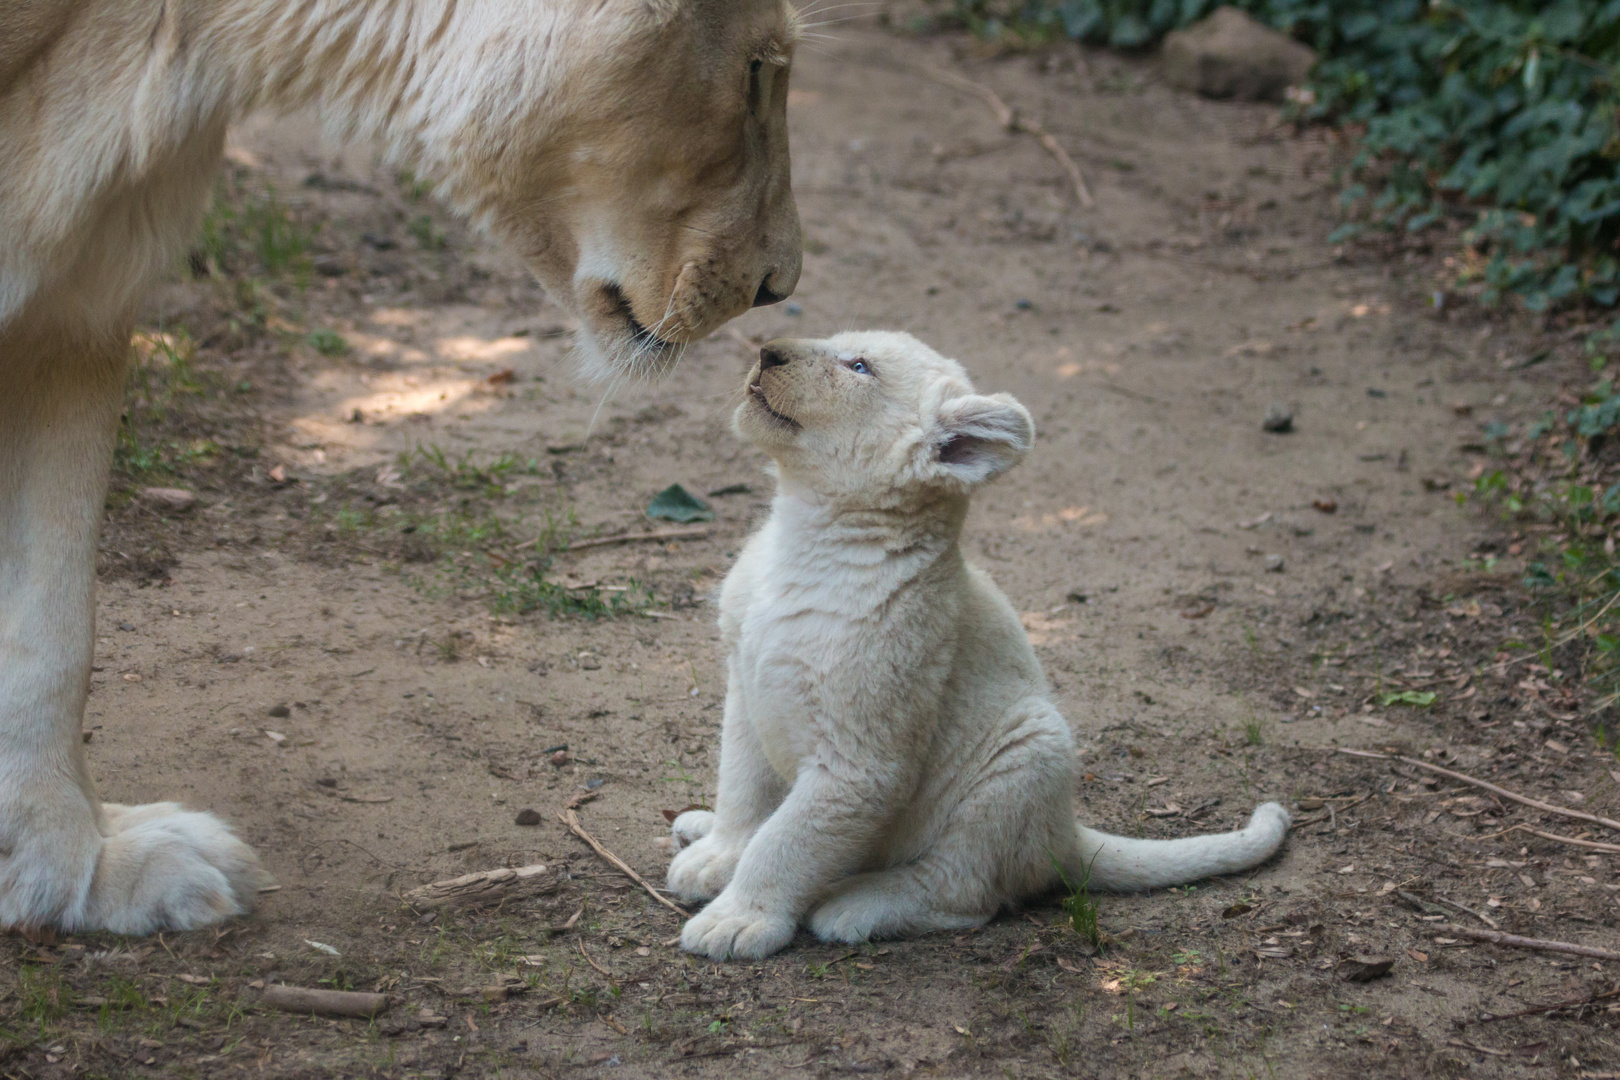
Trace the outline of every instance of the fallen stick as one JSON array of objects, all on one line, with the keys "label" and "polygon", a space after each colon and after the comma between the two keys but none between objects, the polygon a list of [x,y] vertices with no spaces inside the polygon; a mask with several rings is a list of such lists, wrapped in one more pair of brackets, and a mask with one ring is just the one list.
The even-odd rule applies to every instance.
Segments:
[{"label": "fallen stick", "polygon": [[1508,831],[1523,831],[1544,839],[1574,846],[1610,853],[1620,853],[1620,845],[1610,844],[1554,834],[1535,829],[1523,824],[1518,824],[1510,827]]},{"label": "fallen stick", "polygon": [[679,539],[701,538],[707,536],[709,530],[706,526],[693,528],[660,530],[647,533],[629,533],[603,537],[591,538],[573,542],[560,550],[566,552],[576,551],[594,547],[633,542],[652,542]]},{"label": "fallen stick", "polygon": [[1416,759],[1403,756],[1340,747],[1335,748],[1336,752],[1352,756],[1398,761],[1442,775],[1496,794],[1508,799],[1548,813],[1596,824],[1620,832],[1620,822],[1546,803],[1524,796],[1479,779]]},{"label": "fallen stick", "polygon": [[690,917],[690,913],[663,896],[633,869],[617,856],[603,846],[593,837],[582,828],[574,809],[565,809],[558,819],[577,836],[584,841],[602,858],[639,885],[653,898],[684,918]]},{"label": "fallen stick", "polygon": [[580,938],[575,941],[582,956],[591,967],[617,985],[618,980],[610,972],[603,968],[592,959],[586,951],[583,942],[583,938]]},{"label": "fallen stick", "polygon": [[1474,940],[1512,947],[1582,956],[1605,960],[1620,960],[1620,952],[1547,939],[1528,938],[1493,930],[1480,930],[1448,923],[1435,925],[1436,932],[1451,933]]},{"label": "fallen stick", "polygon": [[516,868],[502,868],[474,873],[425,885],[405,893],[403,899],[413,907],[430,908],[449,906],[465,906],[496,901],[505,897],[514,887],[539,876],[548,869],[545,864],[535,864]]},{"label": "fallen stick", "polygon": [[1593,993],[1581,998],[1572,999],[1533,1007],[1507,1014],[1482,1013],[1478,1022],[1484,1023],[1538,1014],[1563,1008],[1576,1007],[1593,1003],[1620,995],[1620,986],[1616,986],[1606,991]]},{"label": "fallen stick", "polygon": [[1455,902],[1442,898],[1436,898],[1435,902],[1439,904],[1471,915],[1477,918],[1494,930],[1500,930],[1500,923],[1480,912]]},{"label": "fallen stick", "polygon": [[1014,133],[1023,132],[1034,136],[1040,144],[1066,171],[1082,207],[1089,209],[1094,206],[1094,200],[1078,166],[1052,134],[1036,121],[1022,117],[989,87],[948,70],[932,67],[922,67],[922,73],[935,80],[977,95],[989,105],[1003,129]]},{"label": "fallen stick", "polygon": [[387,1010],[389,1003],[386,994],[296,987],[273,983],[265,989],[258,1002],[265,1007],[293,1013],[370,1018]]}]

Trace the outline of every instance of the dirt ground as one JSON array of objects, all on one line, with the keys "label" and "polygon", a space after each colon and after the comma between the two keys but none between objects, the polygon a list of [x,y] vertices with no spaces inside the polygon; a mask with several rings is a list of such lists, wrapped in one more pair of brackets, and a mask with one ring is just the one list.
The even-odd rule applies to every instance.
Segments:
[{"label": "dirt ground", "polygon": [[[141,939],[0,940],[0,1071],[9,1076],[610,1076],[1563,1077],[1620,1075],[1613,1002],[1494,1021],[1481,1018],[1586,996],[1618,982],[1616,964],[1481,944],[1443,929],[1447,922],[1619,949],[1614,857],[1508,830],[1514,824],[1580,837],[1579,827],[1407,764],[1335,754],[1335,746],[1391,750],[1591,813],[1615,815],[1620,763],[1598,751],[1558,664],[1508,663],[1507,641],[1542,642],[1540,614],[1516,582],[1538,539],[1455,502],[1479,470],[1485,425],[1542,410],[1581,369],[1559,349],[1532,367],[1529,329],[1430,303],[1428,262],[1333,250],[1335,143],[1282,125],[1276,108],[1206,102],[1166,90],[1151,63],[1066,47],[1035,56],[980,58],[965,38],[912,39],[853,22],[800,56],[789,110],[806,261],[798,295],[695,347],[667,381],[603,394],[571,377],[567,320],[509,260],[359,148],[324,145],[307,117],[252,121],[234,134],[222,205],[196,258],[153,298],[130,398],[103,552],[97,655],[86,733],[104,797],[126,803],[175,797],[236,822],[280,882],[255,913],[215,931]],[[1098,898],[1106,947],[1094,956],[1053,899],[969,933],[845,949],[801,938],[763,964],[701,964],[670,944],[681,922],[566,831],[557,816],[576,797],[583,828],[654,883],[662,883],[664,814],[713,797],[724,678],[709,594],[770,497],[760,458],[728,433],[752,341],[875,327],[908,329],[966,364],[982,389],[1013,392],[1036,414],[1036,452],[978,498],[964,543],[1018,606],[1082,749],[1077,811],[1109,830],[1160,837],[1231,828],[1260,800],[1283,799],[1299,821],[1279,859],[1250,875],[1157,894]],[[1084,169],[1097,205],[1080,209],[1061,170],[1029,136],[1003,133],[982,101],[926,74],[936,64],[984,82],[1051,129]],[[400,899],[412,887],[472,871],[540,863],[548,869],[493,908],[427,912]],[[377,1021],[299,1017],[257,1007],[271,982],[387,992],[394,1003]],[[676,527],[644,517],[650,497],[673,482],[708,498],[716,515],[703,536],[561,549],[570,541]],[[150,484],[198,491],[196,508],[174,514],[139,492]],[[1346,982],[1351,957],[1393,960],[1385,977]],[[1293,410],[1293,432],[1261,430],[1273,402]],[[1436,692],[1427,709],[1385,699]]]}]

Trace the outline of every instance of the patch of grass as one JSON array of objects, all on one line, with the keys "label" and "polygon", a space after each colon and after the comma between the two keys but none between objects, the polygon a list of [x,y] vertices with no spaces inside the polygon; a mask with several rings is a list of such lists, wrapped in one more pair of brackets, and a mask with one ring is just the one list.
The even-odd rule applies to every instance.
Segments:
[{"label": "patch of grass", "polygon": [[273,186],[266,185],[263,189],[248,188],[229,179],[222,182],[204,219],[201,235],[192,262],[212,275],[236,278],[261,275],[273,279],[290,279],[301,289],[308,285],[312,268],[309,252],[316,229],[299,220],[293,209],[279,199]]},{"label": "patch of grass", "polygon": [[1252,747],[1257,747],[1264,744],[1264,729],[1262,721],[1256,717],[1252,717],[1245,721],[1243,727],[1246,744]]},{"label": "patch of grass", "polygon": [[212,439],[175,437],[184,423],[187,404],[217,387],[194,366],[195,346],[183,327],[165,332],[143,332],[134,336],[126,383],[125,404],[115,441],[113,469],[114,492],[171,477],[187,468],[213,459],[221,449]]},{"label": "patch of grass", "polygon": [[1077,881],[1071,882],[1065,870],[1054,856],[1049,855],[1066,893],[1060,905],[1068,917],[1070,928],[1092,947],[1101,949],[1101,932],[1098,920],[1098,907],[1088,888],[1092,863],[1085,864]]},{"label": "patch of grass", "polygon": [[443,232],[437,229],[431,217],[427,215],[420,215],[409,223],[408,230],[424,251],[441,251],[447,246],[447,238]]},{"label": "patch of grass", "polygon": [[319,329],[309,333],[306,337],[307,344],[323,356],[336,357],[347,354],[351,349],[346,339],[334,331],[327,329]]}]

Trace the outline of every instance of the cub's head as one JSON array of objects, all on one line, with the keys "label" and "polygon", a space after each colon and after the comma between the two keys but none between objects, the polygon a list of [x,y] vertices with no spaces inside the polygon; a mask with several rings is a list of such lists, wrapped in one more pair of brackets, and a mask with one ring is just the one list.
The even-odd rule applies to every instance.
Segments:
[{"label": "cub's head", "polygon": [[581,319],[579,351],[587,373],[601,377],[663,372],[682,349],[753,306],[777,302],[793,292],[801,269],[801,232],[790,184],[786,106],[790,65],[801,28],[786,0],[567,0],[550,3],[510,0],[467,10],[461,39],[445,49],[467,94],[431,122],[447,131],[449,191],[516,248],[551,295]]},{"label": "cub's head", "polygon": [[763,346],[733,420],[737,433],[773,457],[783,480],[839,501],[882,507],[904,505],[945,495],[961,495],[1016,465],[1032,446],[1035,427],[1028,411],[1009,394],[977,395],[962,367],[905,333],[852,331],[821,340],[777,339]]}]

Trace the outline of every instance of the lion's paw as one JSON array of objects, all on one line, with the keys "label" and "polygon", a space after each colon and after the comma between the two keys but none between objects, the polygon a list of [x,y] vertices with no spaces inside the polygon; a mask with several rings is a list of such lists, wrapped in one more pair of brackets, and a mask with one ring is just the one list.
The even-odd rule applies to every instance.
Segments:
[{"label": "lion's paw", "polygon": [[782,949],[792,940],[797,928],[795,917],[756,908],[723,892],[716,900],[686,923],[681,936],[681,945],[684,950],[717,960],[734,959],[760,959]]},{"label": "lion's paw", "polygon": [[129,934],[144,934],[166,929],[186,930],[200,927],[251,910],[260,889],[271,882],[251,848],[236,838],[224,823],[209,813],[188,811],[173,802],[134,806],[105,805],[103,809],[112,834],[104,838],[81,929],[96,928]]},{"label": "lion's paw", "polygon": [[711,833],[703,837],[682,850],[674,857],[667,873],[667,887],[683,899],[690,901],[706,900],[718,896],[730,882],[742,853],[742,847],[725,843]]}]

